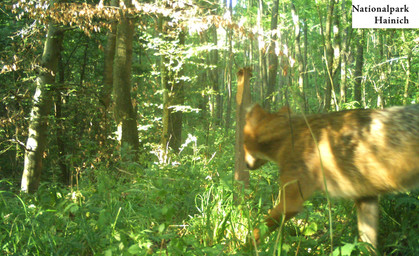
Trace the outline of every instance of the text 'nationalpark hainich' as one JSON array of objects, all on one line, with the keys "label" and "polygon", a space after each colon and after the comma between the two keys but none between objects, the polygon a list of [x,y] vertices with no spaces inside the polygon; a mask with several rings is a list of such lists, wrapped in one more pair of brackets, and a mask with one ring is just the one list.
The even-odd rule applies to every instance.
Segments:
[{"label": "text 'nationalpark hainich'", "polygon": [[[388,13],[389,15],[393,15],[393,13],[409,13],[409,7],[406,5],[393,7],[393,6],[388,5],[381,7],[379,7],[368,5],[369,6],[352,5],[352,12],[376,13]],[[396,16],[398,17],[393,17],[387,16],[389,17],[381,16],[375,16],[375,24],[409,24],[409,20],[406,16],[402,17]]]}]

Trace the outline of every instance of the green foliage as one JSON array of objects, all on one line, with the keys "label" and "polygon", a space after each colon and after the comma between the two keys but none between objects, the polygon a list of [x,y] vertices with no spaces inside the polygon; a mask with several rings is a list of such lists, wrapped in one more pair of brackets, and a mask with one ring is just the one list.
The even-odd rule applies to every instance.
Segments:
[{"label": "green foliage", "polygon": [[[246,255],[255,253],[254,249],[247,248],[245,243],[257,219],[262,220],[262,216],[272,207],[278,192],[276,165],[269,165],[260,170],[252,172],[251,187],[247,192],[247,199],[240,206],[234,205],[232,185],[232,160],[229,154],[215,154],[215,158],[207,158],[198,145],[192,143],[185,145],[184,151],[191,150],[196,155],[182,154],[169,165],[153,164],[145,169],[134,162],[116,163],[110,166],[100,163],[93,167],[87,167],[80,172],[78,190],[60,186],[54,183],[43,183],[38,192],[33,195],[15,193],[10,189],[13,184],[1,180],[0,203],[0,242],[2,255],[90,255],[94,254],[115,255],[140,255],[166,253],[170,255],[216,255],[223,254]],[[282,232],[275,232],[269,236],[266,242],[258,247],[259,255],[272,255],[275,251],[284,255],[326,255],[332,249],[329,234],[326,202],[322,194],[305,203],[305,210],[286,224]],[[410,228],[418,225],[417,216],[412,216],[418,206],[417,192],[406,195],[386,196],[382,201],[383,215],[380,236],[385,251],[392,255],[414,255],[418,247],[417,239],[419,235],[416,229]],[[357,255],[366,250],[364,244],[357,242],[356,221],[353,204],[347,201],[333,201],[332,209],[334,236],[333,255]],[[227,152],[231,150],[232,145],[224,148]],[[220,143],[227,142],[221,138]]]}]

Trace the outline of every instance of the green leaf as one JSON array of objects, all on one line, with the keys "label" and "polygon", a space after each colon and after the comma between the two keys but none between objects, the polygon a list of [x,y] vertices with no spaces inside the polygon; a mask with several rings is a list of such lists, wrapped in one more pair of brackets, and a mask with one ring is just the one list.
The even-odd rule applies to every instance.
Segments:
[{"label": "green leaf", "polygon": [[163,232],[165,229],[165,223],[161,223],[163,224],[160,224],[158,229],[159,233],[163,233]]},{"label": "green leaf", "polygon": [[141,248],[137,245],[139,244],[135,244],[131,245],[128,249],[128,253],[132,254],[133,255],[139,255],[137,254],[141,253]]},{"label": "green leaf", "polygon": [[356,245],[351,243],[348,243],[343,246],[336,248],[333,253],[333,256],[339,256],[337,255],[346,256],[350,256],[353,250],[355,249]]},{"label": "green leaf", "polygon": [[113,237],[116,239],[114,240],[121,241],[121,237],[119,232],[115,231],[113,234]]},{"label": "green leaf", "polygon": [[109,249],[105,251],[104,255],[107,256],[112,256],[112,251],[113,250]]},{"label": "green leaf", "polygon": [[303,232],[305,236],[309,236],[313,235],[317,232],[318,228],[317,224],[315,222],[311,222],[303,231]]}]

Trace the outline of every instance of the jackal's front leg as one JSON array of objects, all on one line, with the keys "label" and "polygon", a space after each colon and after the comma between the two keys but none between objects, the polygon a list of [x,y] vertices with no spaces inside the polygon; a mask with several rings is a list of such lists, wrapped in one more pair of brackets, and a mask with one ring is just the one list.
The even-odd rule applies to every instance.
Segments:
[{"label": "jackal's front leg", "polygon": [[268,227],[268,232],[261,234],[260,228],[255,228],[253,232],[254,237],[256,242],[259,243],[271,232],[275,230],[281,223],[283,219],[286,221],[294,216],[301,211],[305,196],[303,196],[300,184],[296,181],[281,184],[285,184],[282,188],[280,195],[279,204],[273,208],[265,218],[265,222]]}]

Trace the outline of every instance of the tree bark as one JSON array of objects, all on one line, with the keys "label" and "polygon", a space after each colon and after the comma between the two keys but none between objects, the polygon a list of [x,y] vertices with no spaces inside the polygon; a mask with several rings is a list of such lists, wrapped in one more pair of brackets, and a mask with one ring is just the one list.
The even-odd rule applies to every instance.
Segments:
[{"label": "tree bark", "polygon": [[[135,160],[139,149],[139,140],[137,127],[136,114],[133,107],[131,97],[131,76],[132,54],[132,45],[134,30],[134,26],[133,21],[124,10],[122,7],[121,14],[121,19],[117,27],[113,73],[113,92],[115,105],[114,110],[115,120],[117,124],[120,146],[127,145],[135,152],[133,156]],[[125,7],[129,7],[132,5],[130,0],[124,0]]]},{"label": "tree bark", "polygon": [[67,148],[64,140],[66,132],[65,127],[63,121],[62,110],[63,100],[62,102],[61,89],[65,81],[65,69],[64,64],[62,58],[62,53],[59,57],[58,68],[58,73],[59,77],[58,82],[59,86],[56,86],[55,91],[54,99],[55,101],[54,105],[55,109],[56,133],[56,140],[58,151],[58,164],[60,168],[61,172],[61,179],[62,183],[66,185],[70,185],[71,173],[65,160],[66,150]]},{"label": "tree bark", "polygon": [[265,91],[267,87],[268,81],[268,77],[266,63],[266,44],[265,40],[263,36],[264,32],[263,31],[262,21],[263,15],[263,1],[259,0],[258,3],[257,25],[259,34],[258,37],[259,61],[258,73],[259,75],[261,98],[265,108],[267,103],[267,102],[271,101],[271,96],[273,95],[266,95]]},{"label": "tree bark", "polygon": [[[117,25],[117,21],[112,22],[110,30],[107,34],[107,42],[104,51],[104,57],[103,86],[100,92],[99,100],[103,107],[99,108],[101,121],[99,119],[97,131],[99,131],[98,142],[100,146],[108,150],[106,141],[110,133],[109,120],[109,110],[111,106],[112,93],[113,87],[113,69],[115,54],[116,37]],[[111,6],[118,6],[119,0],[111,0]]]},{"label": "tree bark", "polygon": [[295,6],[291,1],[291,12],[293,17],[294,25],[295,47],[295,52],[298,62],[298,91],[301,105],[303,113],[307,111],[307,107],[305,98],[304,87],[304,76],[305,64],[303,56],[301,50],[301,46],[300,37],[301,37],[299,21],[299,17],[296,10]]},{"label": "tree bark", "polygon": [[326,75],[326,82],[325,105],[325,111],[329,111],[331,103],[332,90],[333,76],[333,62],[334,58],[332,42],[331,37],[332,31],[333,15],[335,0],[330,0],[327,12],[325,30],[325,41]]},{"label": "tree bark", "polygon": [[179,152],[181,141],[183,117],[182,110],[175,108],[184,104],[184,99],[183,82],[180,78],[183,72],[183,68],[175,69],[174,67],[179,66],[179,57],[175,55],[169,55],[172,50],[177,51],[183,48],[185,40],[185,35],[183,31],[174,31],[177,29],[170,26],[170,23],[165,18],[161,17],[159,27],[163,38],[167,43],[165,44],[172,48],[167,52],[161,49],[160,67],[161,75],[161,85],[163,92],[163,113],[162,120],[163,126],[161,142],[162,148],[162,155],[161,159],[164,163],[168,161],[168,152],[170,147],[175,153]]},{"label": "tree bark", "polygon": [[[211,115],[215,120],[215,124],[219,126],[222,116],[222,111],[220,107],[221,105],[221,99],[219,81],[219,76],[220,70],[218,66],[219,58],[219,53],[217,47],[214,48],[216,49],[212,49],[209,54],[209,62],[212,67],[210,71],[210,77],[211,87],[215,95],[211,95],[210,105],[210,109]],[[218,42],[217,32],[217,28],[213,25],[210,29],[210,33],[212,37],[212,42],[214,46],[217,46]]]},{"label": "tree bark", "polygon": [[343,0],[342,3],[341,7],[342,13],[342,27],[346,27],[343,30],[343,35],[341,49],[341,63],[340,86],[340,104],[341,106],[346,103],[347,99],[346,99],[347,77],[347,62],[349,53],[349,48],[351,40],[352,30],[351,25],[347,25],[347,16],[348,16],[346,8],[346,0]]},{"label": "tree bark", "polygon": [[[117,24],[116,22],[112,22],[110,31],[107,34],[107,42],[106,46],[104,50],[104,74],[103,72],[104,78],[103,83],[104,83],[103,87],[100,93],[100,100],[104,107],[106,113],[109,108],[111,103],[111,98],[113,86],[113,68],[115,53],[116,38]],[[111,0],[111,6],[118,6],[118,0]]]},{"label": "tree bark", "polygon": [[409,47],[407,55],[406,72],[406,79],[404,88],[403,105],[407,105],[408,104],[409,96],[409,90],[411,78],[411,62],[413,54],[412,55],[412,51]]},{"label": "tree bark", "polygon": [[[227,31],[228,40],[228,56],[227,77],[227,106],[225,122],[225,131],[227,134],[230,128],[230,124],[232,103],[232,76],[233,54],[232,43],[233,37],[233,31],[230,27]],[[231,17],[232,20],[232,14],[233,16],[232,7],[232,0],[228,0],[230,1],[229,5],[229,9]]]},{"label": "tree bark", "polygon": [[[173,84],[170,89],[170,94],[169,103],[170,107],[169,112],[169,132],[171,139],[169,142],[169,146],[176,152],[180,152],[179,151],[181,144],[182,131],[183,119],[183,113],[180,109],[176,111],[173,107],[180,106],[184,105],[184,94],[183,81],[180,79],[183,75],[183,67],[180,70],[173,74]],[[183,47],[185,42],[185,36],[184,32],[179,32],[178,38],[179,42],[179,47]],[[175,66],[179,66],[179,63],[176,63]]]},{"label": "tree bark", "polygon": [[38,190],[40,181],[42,168],[42,160],[47,141],[47,128],[48,116],[53,105],[52,92],[52,87],[54,84],[57,71],[59,57],[62,43],[63,33],[55,24],[51,23],[48,26],[47,38],[44,45],[44,49],[41,60],[39,75],[36,81],[36,90],[33,99],[33,104],[30,116],[28,136],[24,159],[24,167],[21,184],[21,191],[32,193]]},{"label": "tree bark", "polygon": [[363,79],[362,78],[363,61],[364,41],[364,33],[362,29],[358,29],[358,32],[359,42],[357,46],[356,57],[355,62],[355,71],[354,96],[354,100],[358,102],[358,108],[361,107],[361,84]]},{"label": "tree bark", "polygon": [[272,32],[270,46],[268,52],[268,57],[269,67],[268,72],[267,95],[270,98],[266,98],[264,104],[266,109],[269,110],[271,109],[272,97],[271,97],[275,91],[277,74],[278,64],[278,55],[276,54],[277,36],[277,32],[276,30],[278,26],[278,12],[279,0],[275,0],[273,4],[271,22],[271,26],[270,28]]}]

